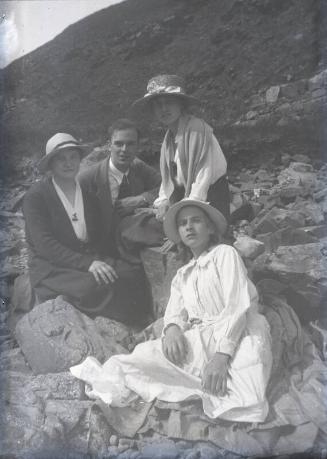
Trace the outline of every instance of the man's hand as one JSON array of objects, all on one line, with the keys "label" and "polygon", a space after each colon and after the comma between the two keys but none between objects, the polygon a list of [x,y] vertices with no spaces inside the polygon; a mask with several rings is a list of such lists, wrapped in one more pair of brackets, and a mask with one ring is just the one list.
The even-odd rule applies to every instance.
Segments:
[{"label": "man's hand", "polygon": [[169,326],[166,330],[163,340],[163,351],[166,358],[177,366],[181,366],[184,362],[186,358],[187,352],[187,341],[184,334],[178,325],[173,324]]},{"label": "man's hand", "polygon": [[168,200],[165,200],[161,202],[157,208],[156,212],[156,216],[157,220],[162,222],[164,218],[164,217],[167,212],[169,208],[169,204]]},{"label": "man's hand", "polygon": [[226,354],[219,353],[215,353],[211,360],[207,364],[204,369],[202,377],[202,388],[206,391],[216,395],[222,396],[226,394],[227,389],[227,385],[228,369],[230,356]]},{"label": "man's hand", "polygon": [[115,281],[118,277],[117,273],[116,272],[113,267],[103,261],[98,260],[94,260],[96,261],[93,261],[88,270],[88,271],[92,273],[95,278],[96,282],[100,285],[104,283],[107,284],[115,282]]},{"label": "man's hand", "polygon": [[121,199],[117,199],[115,205],[115,207],[119,215],[119,216],[123,217],[129,215],[133,213],[135,209],[142,207],[147,207],[147,203],[143,196],[139,195],[140,196],[134,196],[128,197]]}]

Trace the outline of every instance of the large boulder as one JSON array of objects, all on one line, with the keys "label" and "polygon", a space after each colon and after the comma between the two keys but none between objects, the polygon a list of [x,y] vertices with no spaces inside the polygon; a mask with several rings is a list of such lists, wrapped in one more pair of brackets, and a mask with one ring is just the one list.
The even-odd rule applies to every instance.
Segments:
[{"label": "large boulder", "polygon": [[247,235],[238,235],[233,245],[239,252],[243,258],[255,259],[259,255],[265,251],[265,247],[264,243],[258,240],[252,238]]},{"label": "large boulder", "polygon": [[297,210],[293,210],[282,208],[274,207],[265,214],[260,216],[251,223],[255,234],[262,234],[276,231],[281,228],[284,228],[290,226],[296,228],[306,225],[305,217],[301,211]]},{"label": "large boulder", "polygon": [[263,242],[267,251],[274,251],[280,246],[287,246],[303,244],[309,243],[313,243],[318,241],[317,237],[304,229],[299,229],[288,227],[273,232],[257,235],[257,239]]},{"label": "large boulder", "polygon": [[290,204],[286,207],[283,208],[275,206],[271,209],[269,211],[260,213],[258,217],[250,223],[255,234],[260,234],[272,232],[288,227],[299,228],[308,225],[318,225],[324,222],[324,216],[322,207],[313,201],[311,200],[298,200],[294,203]]},{"label": "large boulder", "polygon": [[94,321],[79,311],[60,297],[39,305],[20,319],[15,328],[15,336],[26,359],[35,374],[46,373],[54,373],[68,370],[70,366],[78,364],[88,356],[95,356],[101,363],[114,354],[127,352],[123,346],[117,343],[115,339],[104,339]]},{"label": "large boulder", "polygon": [[324,223],[324,215],[323,211],[322,206],[318,204],[311,199],[298,199],[295,203],[290,205],[289,209],[293,211],[297,211],[304,216],[306,225],[318,225]]},{"label": "large boulder", "polygon": [[327,250],[327,245],[321,242],[289,246],[279,246],[275,252],[266,252],[255,259],[253,266],[253,272],[256,278],[274,278],[289,286],[300,295],[306,299],[308,308],[319,308],[327,294],[327,258],[326,254]]},{"label": "large boulder", "polygon": [[314,170],[312,165],[302,162],[291,162],[288,168],[283,170],[280,174],[277,179],[280,184],[291,184],[297,186],[311,187],[315,186],[316,182],[316,174]]},{"label": "large boulder", "polygon": [[153,303],[153,311],[155,319],[157,319],[163,316],[169,299],[171,282],[181,264],[181,262],[176,259],[176,256],[174,252],[163,253],[159,247],[152,248],[147,248],[141,252],[141,256],[145,272],[150,285]]}]

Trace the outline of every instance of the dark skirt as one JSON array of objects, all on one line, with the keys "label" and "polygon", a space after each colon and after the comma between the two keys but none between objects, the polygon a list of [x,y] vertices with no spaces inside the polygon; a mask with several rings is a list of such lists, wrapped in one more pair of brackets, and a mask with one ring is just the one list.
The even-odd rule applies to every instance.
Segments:
[{"label": "dark skirt", "polygon": [[59,295],[64,295],[69,302],[82,312],[93,318],[97,316],[102,316],[131,325],[146,325],[149,317],[150,307],[150,296],[143,269],[138,266],[133,266],[118,259],[114,267],[119,277],[114,283],[99,285],[96,282],[94,277],[91,273],[72,269],[57,267],[46,277],[33,287],[37,296],[38,303],[57,297]]},{"label": "dark skirt", "polygon": [[230,218],[230,195],[228,181],[226,174],[217,180],[214,184],[210,186],[208,192],[207,196],[207,200],[209,203],[223,214],[228,222]]},{"label": "dark skirt", "polygon": [[[225,175],[220,177],[216,182],[209,187],[207,195],[207,200],[209,203],[223,214],[229,224],[230,214],[230,195],[227,176]],[[176,186],[172,194],[169,199],[171,205],[182,200],[185,196],[185,190],[184,186]]]}]

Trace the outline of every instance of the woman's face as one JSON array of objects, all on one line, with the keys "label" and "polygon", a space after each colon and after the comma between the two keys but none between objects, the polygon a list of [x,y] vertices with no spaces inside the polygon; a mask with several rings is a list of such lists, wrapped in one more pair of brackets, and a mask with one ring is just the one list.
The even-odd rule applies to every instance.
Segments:
[{"label": "woman's face", "polygon": [[182,104],[178,97],[161,95],[155,98],[152,103],[153,111],[156,118],[159,123],[167,127],[171,128],[177,125],[179,119],[182,113]]},{"label": "woman's face", "polygon": [[78,149],[74,148],[68,148],[58,152],[51,161],[49,165],[50,170],[55,178],[63,180],[74,179],[79,171],[81,159],[80,154]]},{"label": "woman's face", "polygon": [[188,206],[181,209],[177,216],[177,227],[182,241],[186,246],[190,248],[194,256],[197,257],[210,246],[211,235],[214,234],[214,227],[207,215],[199,208],[195,206]]}]

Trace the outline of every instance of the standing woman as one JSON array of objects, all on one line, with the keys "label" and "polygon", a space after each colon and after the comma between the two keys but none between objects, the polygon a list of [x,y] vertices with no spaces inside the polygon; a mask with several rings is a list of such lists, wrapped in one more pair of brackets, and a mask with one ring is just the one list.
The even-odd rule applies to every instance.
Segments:
[{"label": "standing woman", "polygon": [[29,270],[31,282],[39,303],[63,294],[69,302],[82,311],[90,315],[105,315],[115,319],[124,321],[132,312],[127,301],[119,302],[120,274],[116,259],[104,258],[107,254],[96,202],[89,194],[82,190],[76,178],[79,171],[81,159],[88,153],[88,147],[82,144],[68,133],[58,133],[49,139],[46,145],[46,153],[39,165],[40,170],[46,175],[44,179],[34,184],[24,198],[23,210],[26,223],[26,236],[29,247]]},{"label": "standing woman", "polygon": [[191,104],[198,101],[194,98],[186,94],[184,82],[182,78],[176,75],[158,75],[148,81],[147,92],[143,98],[137,100],[133,105],[140,112],[149,111],[155,118],[167,131],[161,147],[160,166],[162,181],[159,196],[153,206],[157,208],[157,219],[162,220],[170,206],[184,198],[189,198],[207,201],[221,212],[228,222],[230,213],[229,209],[230,203],[228,183],[226,175],[227,167],[227,162],[212,129],[205,121],[190,114],[189,109]]}]

